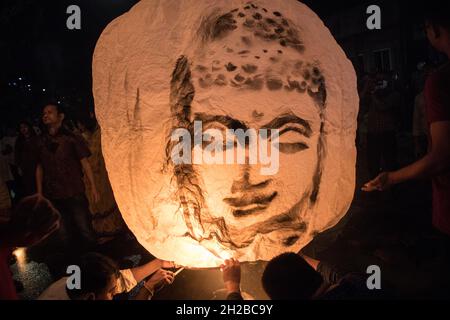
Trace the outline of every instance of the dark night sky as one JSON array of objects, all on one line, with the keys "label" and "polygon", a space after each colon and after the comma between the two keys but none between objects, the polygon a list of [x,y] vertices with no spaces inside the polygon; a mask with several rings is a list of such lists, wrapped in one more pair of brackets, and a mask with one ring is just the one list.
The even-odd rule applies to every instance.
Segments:
[{"label": "dark night sky", "polygon": [[[39,109],[41,103],[51,98],[60,99],[64,96],[78,96],[81,100],[79,104],[92,105],[91,82],[91,61],[96,42],[105,26],[114,19],[130,9],[139,0],[2,0],[0,7],[0,67],[2,71],[0,75],[0,89],[3,97],[0,98],[0,115],[3,120],[16,118],[23,115],[15,115],[11,108],[11,104],[15,105],[15,113],[24,113],[30,106]],[[346,1],[310,0],[304,2],[323,18],[327,14],[365,1],[350,0]],[[69,31],[66,27],[66,21],[68,17],[66,10],[70,4],[76,4],[80,6],[82,13],[82,30]],[[24,78],[22,91],[9,87],[8,83],[20,77]],[[30,93],[26,86],[31,83],[33,87]],[[25,92],[27,98],[22,98]],[[41,91],[45,88],[46,92]]]},{"label": "dark night sky", "polygon": [[[64,96],[76,96],[80,98],[79,104],[92,104],[91,85],[91,62],[96,42],[106,25],[114,19],[130,9],[138,0],[132,0],[2,0],[0,15],[0,67],[2,71],[0,75],[0,89],[2,93],[0,100],[0,117],[3,122],[9,122],[27,112],[30,107],[38,110],[45,101],[52,100],[60,100]],[[69,16],[66,12],[67,7],[72,4],[80,5],[82,18],[82,29],[69,31],[66,27],[66,21]],[[22,83],[23,89],[12,88],[7,84],[16,80],[20,77],[25,78]],[[27,88],[28,83],[32,85],[31,93]]]},{"label": "dark night sky", "polygon": [[[44,85],[54,82],[61,84],[87,87],[90,85],[85,83],[85,74],[90,71],[90,65],[92,54],[99,36],[108,23],[131,8],[137,0],[48,0],[2,0],[2,11],[0,16],[1,34],[2,80],[8,80],[21,75],[30,75],[38,83]],[[78,4],[82,11],[82,30],[70,31],[66,28],[66,8],[71,4]],[[320,13],[331,11],[343,7],[342,2],[316,1],[306,1],[312,8]],[[348,5],[359,1],[346,1]]]},{"label": "dark night sky", "polygon": [[[86,83],[86,73],[90,72],[91,57],[97,40],[105,26],[112,20],[132,7],[138,1],[128,0],[67,1],[63,0],[45,1],[16,0],[2,2],[1,29],[2,60],[1,60],[3,73],[2,80],[10,79],[22,75],[32,77],[34,81],[45,86],[53,82],[59,85],[87,87],[91,84]],[[82,29],[71,31],[66,28],[66,8],[71,4],[78,4],[82,11]]]}]

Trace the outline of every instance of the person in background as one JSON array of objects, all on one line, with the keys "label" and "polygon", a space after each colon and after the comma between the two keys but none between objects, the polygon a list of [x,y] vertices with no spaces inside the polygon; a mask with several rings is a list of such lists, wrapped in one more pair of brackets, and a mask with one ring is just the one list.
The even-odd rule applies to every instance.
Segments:
[{"label": "person in background", "polygon": [[20,193],[21,192],[19,183],[20,181],[20,176],[18,170],[17,164],[15,162],[15,149],[14,149],[17,138],[17,133],[14,127],[8,127],[5,135],[2,140],[2,151],[3,155],[8,163],[13,179],[7,183],[10,190],[12,196],[13,204],[17,202],[21,198]]},{"label": "person in background", "polygon": [[93,226],[95,231],[103,242],[118,234],[126,230],[126,227],[118,207],[116,203],[106,168],[101,146],[101,131],[93,113],[79,118],[77,122],[77,126],[83,137],[86,141],[91,154],[87,159],[92,169],[94,181],[96,187],[99,194],[99,201],[96,202],[91,191],[91,185],[85,175],[84,180],[86,188],[86,195],[89,202],[89,206],[90,210],[93,215]]},{"label": "person in background", "polygon": [[42,134],[38,148],[38,154],[36,170],[36,184],[37,194],[41,197],[47,197],[61,213],[62,221],[59,235],[62,241],[66,245],[65,252],[86,252],[96,244],[96,236],[93,230],[91,220],[91,214],[89,210],[89,204],[86,198],[83,178],[84,174],[90,182],[92,198],[95,202],[99,202],[99,195],[97,191],[91,167],[87,159],[91,154],[83,138],[62,127],[66,115],[59,104],[47,104],[43,110],[42,120],[46,128],[46,132]]},{"label": "person in background", "polygon": [[357,134],[357,147],[363,150],[365,150],[367,146],[367,141],[368,117],[368,113],[370,102],[369,96],[369,92],[373,91],[375,86],[375,79],[373,74],[367,74],[362,76],[360,81],[358,83],[358,91],[360,98],[359,111],[357,121],[358,125]]},{"label": "person in background", "polygon": [[36,244],[42,241],[59,228],[59,214],[49,201],[35,196],[25,198],[17,205],[8,221],[0,221],[0,300],[16,300],[18,299],[8,262],[15,247],[28,247]]},{"label": "person in background", "polygon": [[[0,184],[4,184],[7,185],[9,202],[11,201],[11,190],[14,183],[14,178],[11,166],[11,156],[13,149],[9,141],[8,137],[4,135],[5,130],[3,127],[0,131]],[[5,199],[5,197],[2,198]]]},{"label": "person in background", "polygon": [[19,125],[19,135],[16,141],[15,148],[15,162],[20,172],[21,195],[25,197],[36,193],[36,171],[38,138],[31,124],[26,121],[22,121]]},{"label": "person in background", "polygon": [[290,253],[284,253],[274,258],[267,264],[262,277],[262,283],[264,289],[271,299],[276,300],[332,300],[355,299],[367,299],[372,297],[366,285],[366,280],[364,275],[353,272],[343,272],[333,265],[311,258],[302,254]]},{"label": "person in background", "polygon": [[40,136],[42,133],[41,126],[42,128],[41,121],[38,116],[37,118],[32,119],[32,127],[36,135]]},{"label": "person in background", "polygon": [[369,82],[362,98],[368,106],[367,151],[369,173],[371,177],[375,177],[379,172],[382,167],[389,170],[395,168],[397,161],[396,130],[397,125],[396,116],[401,103],[400,95],[394,90],[393,85],[386,74],[382,73],[378,73],[375,78],[375,82]]},{"label": "person in background", "polygon": [[8,186],[7,188],[6,182],[2,180],[1,175],[0,177],[0,223],[8,221],[10,219],[11,201]]},{"label": "person in background", "polygon": [[[424,92],[426,112],[430,137],[429,142],[430,146],[427,154],[422,158],[414,163],[399,170],[383,172],[374,179],[364,185],[362,189],[369,192],[377,190],[383,191],[394,185],[410,180],[431,178],[433,186],[433,217],[432,221],[435,228],[441,233],[443,241],[446,245],[447,251],[446,255],[450,258],[450,136],[450,63],[448,62],[441,67],[435,70],[427,79]],[[450,59],[450,1],[434,0],[429,0],[424,8],[426,32],[431,45],[437,50],[446,54]]]},{"label": "person in background", "polygon": [[12,205],[10,191],[8,187],[8,183],[13,179],[9,164],[6,159],[3,155],[1,151],[1,143],[0,146],[0,223],[10,220],[10,210]]},{"label": "person in background", "polygon": [[[262,280],[263,287],[268,296],[273,300],[317,300],[363,299],[372,297],[366,285],[366,280],[363,275],[357,273],[345,272],[339,271],[336,267],[301,254],[291,253],[285,253],[276,257],[269,261],[263,273]],[[221,267],[223,274],[223,279],[228,295],[227,300],[242,300],[240,285],[241,274],[239,261],[231,259],[226,261]]]},{"label": "person in background", "polygon": [[81,259],[79,265],[81,273],[80,284],[80,288],[69,289],[67,285],[68,278],[64,277],[54,283],[42,293],[38,300],[112,300],[115,295],[132,290],[138,283],[148,277],[150,278],[145,281],[143,289],[138,295],[138,299],[149,300],[153,295],[157,286],[162,283],[171,284],[174,279],[173,273],[167,269],[176,267],[173,263],[156,259],[142,266],[130,269],[120,270],[114,261],[103,255],[96,253],[87,253]]}]

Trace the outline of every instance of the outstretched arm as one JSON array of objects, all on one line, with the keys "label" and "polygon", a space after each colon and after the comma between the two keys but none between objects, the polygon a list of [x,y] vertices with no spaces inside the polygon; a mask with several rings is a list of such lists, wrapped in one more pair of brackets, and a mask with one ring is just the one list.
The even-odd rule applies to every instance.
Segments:
[{"label": "outstretched arm", "polygon": [[43,193],[43,176],[44,176],[42,164],[39,163],[36,168],[36,186],[37,194],[41,195],[42,197]]},{"label": "outstretched arm", "polygon": [[430,130],[432,141],[431,151],[423,158],[408,166],[399,170],[392,172],[386,172],[379,175],[378,177],[364,185],[363,190],[366,191],[372,191],[377,190],[381,191],[386,189],[392,185],[413,179],[428,178],[441,174],[449,170],[450,166],[450,145],[448,142],[450,139],[450,121],[444,121],[440,122],[436,122],[432,124]]},{"label": "outstretched arm", "polygon": [[162,268],[171,269],[169,268],[174,268],[175,266],[173,262],[164,261],[159,259],[155,259],[150,262],[141,266],[136,267],[131,269],[131,271],[136,281],[139,282],[146,278],[157,271]]}]

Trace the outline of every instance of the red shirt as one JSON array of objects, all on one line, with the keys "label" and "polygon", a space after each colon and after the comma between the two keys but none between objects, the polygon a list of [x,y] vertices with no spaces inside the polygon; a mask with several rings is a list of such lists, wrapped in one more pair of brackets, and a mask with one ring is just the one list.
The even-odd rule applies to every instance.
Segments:
[{"label": "red shirt", "polygon": [[44,195],[52,200],[59,199],[67,199],[82,194],[84,194],[85,190],[81,160],[90,156],[91,154],[84,139],[80,136],[66,131],[65,129],[61,129],[57,134],[53,136],[46,134],[42,136],[38,149],[38,160],[43,167],[44,177],[43,181]]},{"label": "red shirt", "polygon": [[[426,111],[429,125],[436,122],[450,121],[450,63],[446,64],[428,77],[425,87]],[[450,236],[450,164],[449,162],[448,170],[432,179],[433,191],[433,226]]]},{"label": "red shirt", "polygon": [[11,255],[11,248],[1,247],[0,245],[0,300],[18,300],[15,287],[13,280],[12,275],[8,262]]}]

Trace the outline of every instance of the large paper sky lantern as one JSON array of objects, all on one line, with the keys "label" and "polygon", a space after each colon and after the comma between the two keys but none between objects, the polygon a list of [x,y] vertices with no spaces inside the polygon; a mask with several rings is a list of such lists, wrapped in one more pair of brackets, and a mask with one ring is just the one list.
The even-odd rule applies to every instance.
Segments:
[{"label": "large paper sky lantern", "polygon": [[[96,112],[102,129],[102,147],[109,175],[117,202],[126,222],[141,244],[155,256],[190,267],[216,267],[226,258],[233,256],[241,261],[268,260],[285,251],[297,251],[310,242],[315,235],[335,225],[346,213],[353,196],[355,181],[355,137],[358,102],[355,73],[352,65],[321,20],[305,5],[294,0],[265,1],[213,0],[142,0],[127,13],[113,21],[102,34],[95,51],[93,71]],[[279,166],[274,174],[263,174],[261,161],[236,164],[174,163],[172,155],[176,142],[171,140],[172,132],[181,128],[194,136],[194,121],[201,121],[203,133],[209,129],[279,129]],[[194,144],[190,151],[203,150],[204,144]],[[231,143],[231,149],[247,148],[237,143]],[[225,148],[223,153],[216,151],[215,156],[225,156]]]}]

